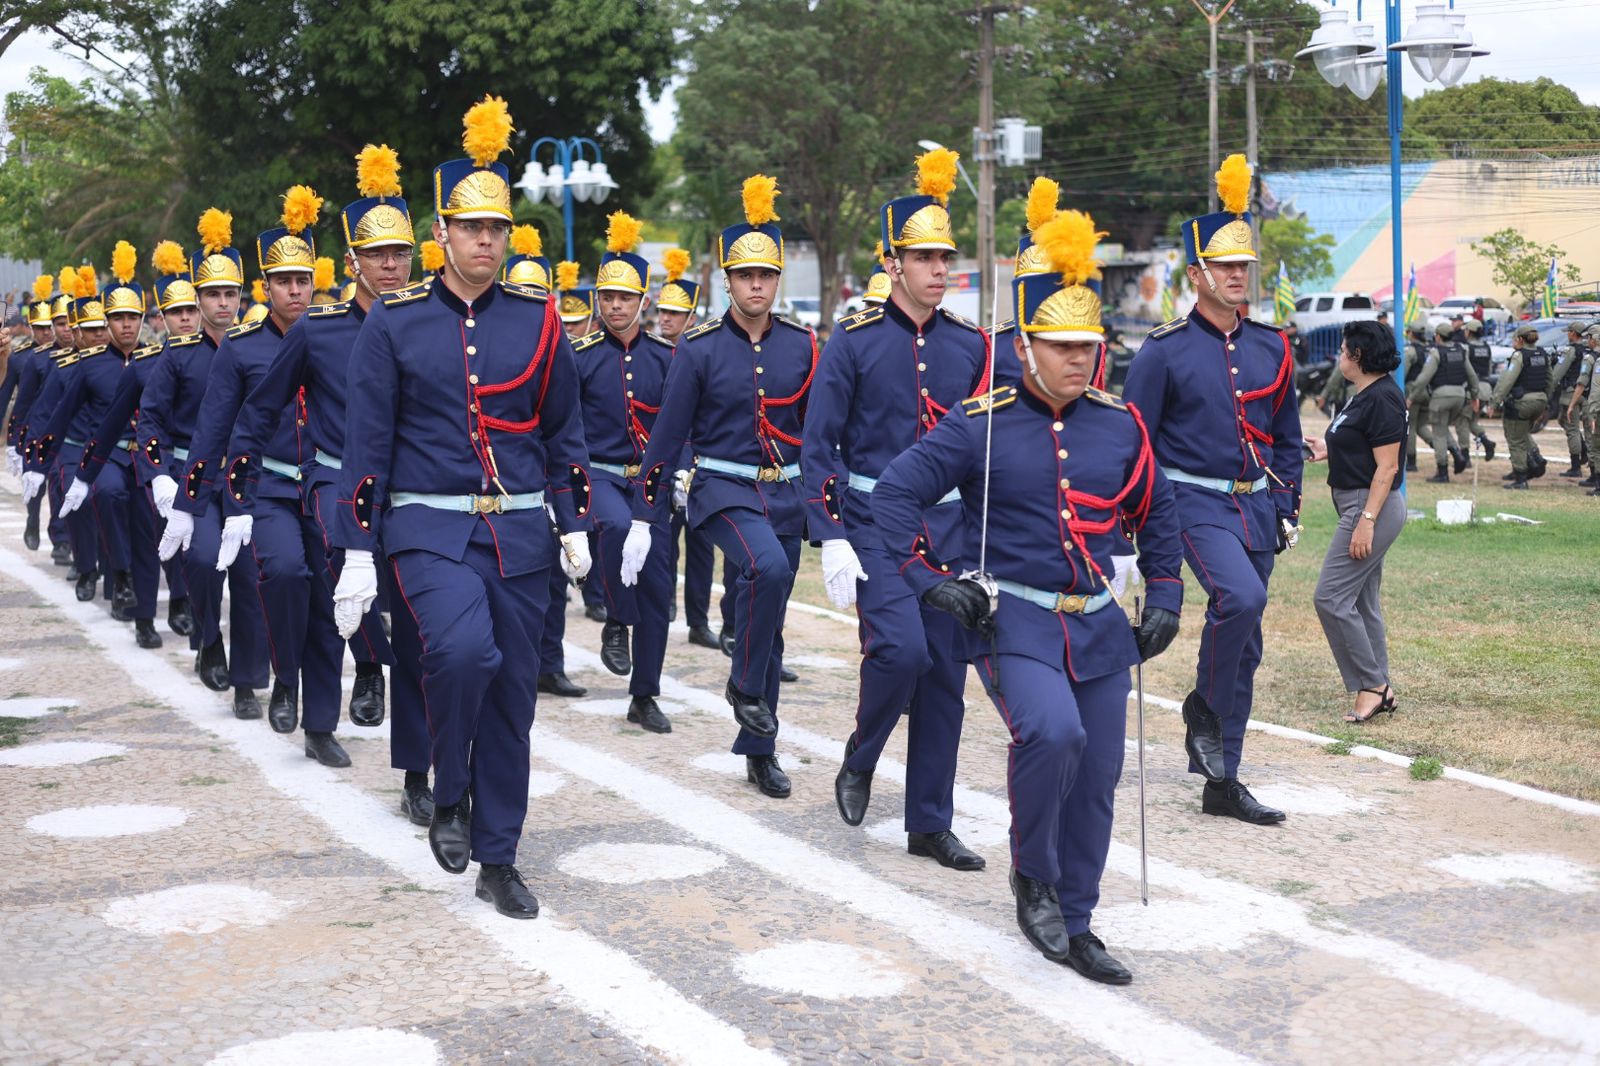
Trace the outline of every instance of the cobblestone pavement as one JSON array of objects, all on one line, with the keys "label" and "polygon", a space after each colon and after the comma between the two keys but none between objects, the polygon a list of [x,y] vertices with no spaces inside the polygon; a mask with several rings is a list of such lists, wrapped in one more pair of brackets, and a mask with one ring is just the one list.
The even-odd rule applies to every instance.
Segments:
[{"label": "cobblestone pavement", "polygon": [[387,729],[339,729],[355,766],[332,772],[303,757],[298,741],[232,718],[225,698],[198,685],[184,641],[167,633],[163,651],[142,652],[101,603],[79,604],[46,553],[25,552],[14,483],[5,478],[0,504],[0,723],[21,740],[0,750],[0,959],[0,1060],[8,1063],[571,1062],[1336,1062],[1396,1060],[1504,1063],[1600,1062],[1600,819],[1448,780],[1417,782],[1395,765],[1331,756],[1296,740],[1251,734],[1245,775],[1262,799],[1290,811],[1286,825],[1264,829],[1200,815],[1176,714],[1151,710],[1148,752],[1150,906],[1138,903],[1137,783],[1130,749],[1096,930],[1137,975],[1128,989],[1097,987],[1036,955],[1017,932],[1006,877],[1005,730],[972,685],[954,828],[990,861],[983,873],[952,873],[906,853],[900,825],[903,734],[890,743],[863,829],[839,821],[830,787],[854,710],[855,630],[836,620],[791,610],[788,648],[802,681],[785,687],[779,753],[795,784],[791,800],[764,799],[745,781],[722,691],[726,660],[673,635],[662,700],[675,732],[655,737],[625,723],[626,683],[599,668],[597,626],[570,612],[568,671],[591,691],[584,701],[541,698],[521,867],[545,908],[536,922],[504,920],[432,861],[423,832],[398,814],[399,774],[388,768]]}]

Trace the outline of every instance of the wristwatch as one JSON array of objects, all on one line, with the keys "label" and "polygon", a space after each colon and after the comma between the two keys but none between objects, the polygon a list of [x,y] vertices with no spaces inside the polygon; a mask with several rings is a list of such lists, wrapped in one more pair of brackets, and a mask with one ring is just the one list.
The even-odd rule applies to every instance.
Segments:
[{"label": "wristwatch", "polygon": [[1375,523],[1376,519],[1375,515],[1368,511],[1363,510],[1360,516],[1361,518]]}]

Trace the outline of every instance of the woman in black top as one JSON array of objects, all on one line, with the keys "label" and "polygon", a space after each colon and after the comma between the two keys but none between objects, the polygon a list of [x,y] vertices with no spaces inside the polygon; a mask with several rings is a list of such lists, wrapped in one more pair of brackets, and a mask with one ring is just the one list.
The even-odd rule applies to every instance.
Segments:
[{"label": "woman in black top", "polygon": [[1354,394],[1330,425],[1324,439],[1306,438],[1311,460],[1329,462],[1329,484],[1340,521],[1325,558],[1313,601],[1347,690],[1354,694],[1354,706],[1344,720],[1364,723],[1379,713],[1393,713],[1397,704],[1389,682],[1385,626],[1379,602],[1383,557],[1405,524],[1401,451],[1408,433],[1408,408],[1402,391],[1390,373],[1400,364],[1392,333],[1377,322],[1365,321],[1346,324],[1338,365]]}]

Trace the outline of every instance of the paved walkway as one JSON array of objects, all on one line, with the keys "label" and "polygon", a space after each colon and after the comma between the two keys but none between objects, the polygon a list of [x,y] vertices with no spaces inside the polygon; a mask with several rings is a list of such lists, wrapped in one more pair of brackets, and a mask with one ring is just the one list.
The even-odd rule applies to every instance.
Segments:
[{"label": "paved walkway", "polygon": [[591,690],[585,701],[541,700],[521,867],[545,908],[537,922],[505,920],[434,863],[422,832],[398,814],[399,774],[387,768],[387,728],[339,730],[356,765],[334,772],[304,758],[297,741],[232,718],[225,698],[198,685],[182,639],[145,653],[100,602],[82,606],[46,555],[21,548],[21,508],[6,477],[0,498],[0,718],[23,718],[21,744],[0,750],[0,958],[0,1062],[294,1063],[927,1061],[1130,1062],[1600,1062],[1600,820],[1450,781],[1416,782],[1394,765],[1332,756],[1294,740],[1252,734],[1245,777],[1262,798],[1291,812],[1287,825],[1266,830],[1200,815],[1175,714],[1152,710],[1148,754],[1151,902],[1138,904],[1137,791],[1130,751],[1096,930],[1137,975],[1129,989],[1097,987],[1037,956],[1016,931],[1006,877],[1005,731],[973,686],[957,799],[957,832],[991,861],[984,873],[956,874],[906,854],[899,822],[904,737],[890,744],[865,828],[840,823],[830,787],[854,707],[854,630],[833,620],[791,611],[789,649],[803,680],[785,688],[780,753],[796,789],[787,802],[759,797],[731,755],[723,657],[673,638],[662,700],[676,730],[658,738],[625,723],[626,684],[598,666],[598,627],[571,613],[569,671]]}]

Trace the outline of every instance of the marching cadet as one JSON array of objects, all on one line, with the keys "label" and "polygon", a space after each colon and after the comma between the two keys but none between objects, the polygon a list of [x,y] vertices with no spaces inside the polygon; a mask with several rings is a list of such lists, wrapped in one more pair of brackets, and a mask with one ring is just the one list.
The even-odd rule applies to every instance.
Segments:
[{"label": "marching cadet", "polygon": [[220,620],[224,573],[217,566],[223,523],[222,505],[216,485],[195,488],[206,504],[202,514],[175,510],[183,464],[187,461],[215,356],[237,314],[243,283],[242,255],[232,245],[231,214],[209,207],[196,223],[202,247],[189,258],[189,276],[198,306],[198,332],[167,337],[164,354],[155,359],[139,399],[136,459],[158,512],[168,521],[157,552],[163,560],[180,559],[197,627],[190,646],[197,650],[194,669],[202,684],[216,692],[234,690],[233,714],[240,719],[261,719],[263,711],[253,690],[268,687],[269,663],[266,628],[257,587],[258,571],[255,554],[241,551],[226,571],[229,600],[228,647],[224,646]]},{"label": "marching cadet", "polygon": [[574,342],[585,435],[593,481],[591,514],[596,533],[599,586],[607,613],[601,636],[601,662],[610,672],[630,678],[627,720],[652,733],[671,733],[671,724],[656,702],[667,639],[668,609],[675,596],[675,572],[671,569],[670,515],[654,514],[650,521],[652,549],[635,583],[621,581],[623,547],[632,529],[630,493],[662,401],[663,388],[674,350],[668,342],[643,330],[641,324],[651,280],[649,262],[636,253],[643,226],[620,210],[609,216],[606,251],[596,272],[595,289],[602,328]]},{"label": "marching cadet", "polygon": [[[36,410],[35,403],[43,394],[44,388],[54,373],[74,355],[76,342],[70,324],[70,317],[74,299],[70,293],[76,290],[78,278],[74,268],[63,267],[57,281],[61,291],[52,297],[50,310],[53,346],[35,366],[36,375],[31,381],[25,377],[19,384],[18,413],[25,421],[18,431],[18,444],[26,447],[28,422]],[[58,513],[64,491],[57,479],[51,478],[46,486],[51,515],[47,528],[53,546],[51,556],[53,565],[68,567],[68,580],[76,580],[75,560],[73,555],[71,536],[66,519]],[[41,404],[36,408],[42,417],[48,417],[48,410]]]},{"label": "marching cadet", "polygon": [[655,522],[668,506],[685,443],[692,440],[699,460],[686,503],[690,526],[705,530],[738,572],[734,587],[734,643],[725,695],[740,729],[731,751],[747,757],[747,779],[768,797],[787,798],[792,788],[774,753],[783,647],[782,622],[798,564],[805,524],[800,483],[801,426],[819,352],[810,329],[784,320],[770,311],[786,260],[775,207],[776,179],[757,174],[743,183],[744,221],[724,229],[718,238],[718,259],[731,305],[727,313],[687,332],[677,349],[633,499],[634,520],[623,550],[621,580],[636,581],[653,547]]},{"label": "marching cadet", "polygon": [[[1006,778],[1011,809],[1012,884],[1021,932],[1044,955],[1099,983],[1128,984],[1133,977],[1090,928],[1112,832],[1114,796],[1123,760],[1130,666],[1163,651],[1177,632],[1182,590],[1176,507],[1136,408],[1088,384],[1103,335],[1100,299],[1087,285],[1097,233],[1088,215],[1065,210],[1036,233],[1051,269],[1012,281],[1016,325],[1006,357],[1018,361],[1022,381],[967,400],[888,466],[872,494],[873,520],[922,603],[949,612],[973,634],[971,654],[1011,736]],[[924,521],[947,492],[958,490],[965,509],[968,561],[987,534],[985,574],[958,576],[952,563],[925,551]],[[1112,551],[1124,527],[1136,530],[1149,597],[1139,629],[1131,628],[1108,586]],[[995,600],[985,582],[999,586]]]},{"label": "marching cadet", "polygon": [[1183,703],[1190,771],[1205,777],[1201,811],[1263,825],[1282,821],[1286,815],[1257,801],[1238,777],[1246,728],[1251,714],[1254,675],[1262,656],[1262,621],[1275,554],[1293,546],[1297,538],[1303,458],[1293,359],[1286,339],[1276,329],[1243,316],[1250,266],[1256,259],[1248,211],[1251,170],[1242,155],[1232,155],[1216,174],[1224,210],[1189,220],[1183,226],[1188,278],[1199,299],[1194,311],[1151,332],[1130,366],[1123,398],[1142,414],[1161,468],[1173,485],[1186,560],[1209,597],[1193,689]]},{"label": "marching cadet", "polygon": [[[575,342],[592,333],[596,310],[596,293],[594,287],[579,285],[579,264],[569,261],[563,261],[557,265],[560,317],[569,340]],[[606,620],[604,599],[597,582],[587,582],[580,587],[586,618],[603,624]],[[565,621],[565,584],[560,603],[552,596],[546,628],[550,630],[557,610],[563,615],[559,625],[564,632]],[[568,680],[565,685],[570,691],[555,693],[570,696],[579,688]],[[589,535],[591,555],[597,547],[597,536],[591,531]],[[552,664],[559,666],[564,663],[564,654],[551,660]],[[555,691],[556,683],[552,673],[548,691]],[[565,670],[556,670],[563,676]]]},{"label": "marching cadet", "polygon": [[1454,424],[1459,449],[1466,458],[1466,466],[1471,467],[1471,442],[1475,440],[1482,447],[1485,461],[1493,461],[1495,445],[1483,430],[1480,420],[1483,406],[1489,403],[1491,394],[1492,348],[1482,337],[1483,323],[1480,319],[1469,318],[1463,324],[1468,361],[1478,380],[1477,391],[1469,396]]},{"label": "marching cadet", "polygon": [[1546,410],[1548,390],[1553,378],[1553,360],[1546,350],[1537,346],[1538,329],[1526,323],[1515,330],[1510,361],[1500,374],[1491,397],[1492,402],[1502,411],[1502,425],[1511,459],[1512,473],[1505,487],[1514,490],[1527,490],[1530,473],[1531,425]]},{"label": "marching cadet", "polygon": [[[463,143],[470,158],[447,161],[434,170],[434,237],[446,255],[439,276],[383,295],[373,303],[350,358],[344,462],[333,544],[346,554],[334,599],[341,635],[353,634],[378,594],[375,551],[387,555],[401,599],[417,623],[435,778],[430,847],[441,868],[457,874],[480,862],[475,893],[506,917],[534,919],[540,906],[514,865],[526,813],[541,634],[550,582],[547,570],[559,561],[573,577],[586,574],[590,557],[581,527],[589,511],[589,478],[573,356],[545,294],[499,279],[511,228],[511,194],[506,167],[494,160],[507,149],[512,122],[501,99],[488,96],[466,113]],[[559,553],[547,531],[547,498],[563,532]]]},{"label": "marching cadet", "polygon": [[1450,461],[1454,462],[1454,473],[1462,473],[1470,464],[1470,457],[1451,441],[1450,428],[1468,402],[1476,406],[1479,380],[1468,358],[1466,348],[1457,341],[1448,325],[1441,323],[1436,329],[1437,343],[1428,349],[1421,369],[1408,388],[1408,401],[1420,408],[1425,403],[1435,455],[1436,473],[1428,482],[1448,483],[1450,479]]},{"label": "marching cadet", "polygon": [[1569,470],[1561,472],[1560,477],[1579,478],[1583,476],[1583,468],[1589,461],[1589,444],[1579,412],[1582,383],[1588,380],[1594,357],[1593,351],[1582,342],[1585,328],[1581,323],[1571,322],[1566,329],[1568,344],[1551,377],[1553,387],[1551,391],[1555,406],[1558,423],[1565,432],[1571,463]]},{"label": "marching cadet", "polygon": [[[710,593],[714,568],[715,545],[703,531],[689,527],[684,509],[693,471],[681,470],[674,474],[674,495],[672,512],[670,569],[676,575],[681,531],[684,556],[684,577],[683,596],[689,643],[715,650],[721,649],[721,641],[709,626]],[[698,312],[700,284],[682,277],[692,263],[689,252],[681,248],[669,248],[663,254],[664,281],[657,299],[657,334],[674,347],[693,324]]]},{"label": "marching cadet", "polygon": [[[25,311],[30,333],[27,343],[14,346],[8,361],[4,382],[0,386],[0,418],[5,418],[8,405],[15,396],[16,401],[6,425],[7,463],[13,476],[20,477],[24,470],[18,433],[26,418],[27,405],[24,396],[31,400],[53,344],[50,310],[50,299],[54,283],[53,278],[47,274],[36,277],[33,287],[34,300],[26,305]],[[27,502],[23,541],[28,550],[36,551],[40,544],[42,497],[37,495]],[[52,544],[57,539],[52,531]]]},{"label": "marching cadet", "polygon": [[[983,332],[940,306],[957,252],[947,201],[956,179],[956,152],[935,148],[917,159],[918,194],[889,200],[879,210],[890,296],[881,306],[847,317],[822,353],[808,407],[801,463],[811,536],[821,540],[821,565],[827,593],[836,609],[857,608],[862,656],[856,717],[835,782],[836,805],[846,825],[859,826],[867,813],[875,768],[884,746],[903,714],[908,720],[904,823],[910,852],[957,870],[981,870],[986,863],[952,833],[953,792],[964,710],[966,667],[959,625],[949,614],[921,601],[902,571],[908,541],[885,538],[872,521],[872,497],[879,478],[896,457],[932,431],[964,398],[986,391],[990,349]],[[965,552],[961,495],[953,489],[920,515],[915,552],[922,565],[938,570],[941,563],[960,574]]]}]

